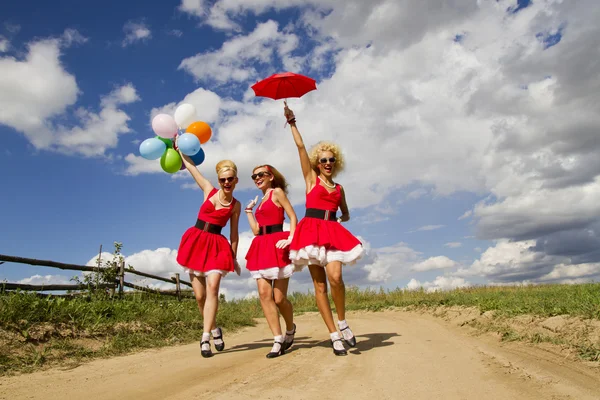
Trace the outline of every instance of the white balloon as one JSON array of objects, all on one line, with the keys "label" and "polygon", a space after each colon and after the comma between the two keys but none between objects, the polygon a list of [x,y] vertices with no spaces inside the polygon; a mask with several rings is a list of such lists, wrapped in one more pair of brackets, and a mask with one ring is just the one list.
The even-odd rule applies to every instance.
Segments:
[{"label": "white balloon", "polygon": [[193,105],[186,103],[179,105],[174,113],[174,117],[175,121],[180,128],[185,129],[191,124],[197,120],[196,111],[195,107]]}]

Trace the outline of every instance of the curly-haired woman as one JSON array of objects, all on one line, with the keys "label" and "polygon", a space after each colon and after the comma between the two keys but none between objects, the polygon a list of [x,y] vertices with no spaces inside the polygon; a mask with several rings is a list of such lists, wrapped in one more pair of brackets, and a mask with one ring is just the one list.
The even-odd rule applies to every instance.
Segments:
[{"label": "curly-haired woman", "polygon": [[[334,143],[322,141],[312,147],[309,155],[296,125],[296,121],[293,111],[288,108],[286,103],[284,113],[290,126],[299,154],[300,162],[306,185],[306,215],[298,224],[290,248],[290,258],[295,265],[301,268],[308,265],[315,289],[316,302],[322,317],[329,331],[334,355],[347,355],[342,339],[351,347],[356,346],[356,340],[345,319],[345,287],[342,277],[342,264],[354,264],[363,254],[364,250],[361,242],[340,224],[350,219],[343,187],[332,180],[344,169],[344,159],[340,147]],[[335,326],[327,292],[327,280],[329,281],[338,319],[338,326],[342,335],[341,338]],[[342,213],[340,217],[335,216],[339,208]]]}]

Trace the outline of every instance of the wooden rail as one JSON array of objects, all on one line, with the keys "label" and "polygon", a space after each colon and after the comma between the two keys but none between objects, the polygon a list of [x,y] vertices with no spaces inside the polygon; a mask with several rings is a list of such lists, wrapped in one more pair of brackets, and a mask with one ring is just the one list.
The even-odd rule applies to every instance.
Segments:
[{"label": "wooden rail", "polygon": [[[136,270],[130,270],[125,268],[124,260],[118,265],[117,280],[116,284],[109,284],[93,285],[94,288],[110,288],[114,291],[118,286],[118,295],[122,298],[124,286],[146,292],[164,295],[176,296],[179,300],[183,297],[191,297],[187,295],[182,296],[181,285],[192,287],[191,283],[180,279],[178,272],[170,279]],[[87,272],[97,272],[102,270],[102,267],[87,266],[53,261],[12,256],[0,254],[0,266],[6,262],[42,266],[67,270],[71,270]],[[72,290],[83,290],[88,289],[88,285],[81,284],[75,285],[49,285],[35,285],[12,283],[0,283],[1,290],[18,290],[16,289],[35,291]],[[176,286],[175,291],[165,291],[139,286],[125,281],[125,273],[128,273],[152,279],[170,283]]]}]

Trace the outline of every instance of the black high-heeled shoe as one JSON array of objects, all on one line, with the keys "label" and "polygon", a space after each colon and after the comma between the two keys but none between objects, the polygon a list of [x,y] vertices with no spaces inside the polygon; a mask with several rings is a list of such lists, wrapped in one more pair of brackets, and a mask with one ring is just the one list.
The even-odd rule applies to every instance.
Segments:
[{"label": "black high-heeled shoe", "polygon": [[275,358],[285,354],[285,350],[282,342],[274,341],[274,343],[276,343],[280,344],[280,350],[276,352],[269,352],[266,356],[266,358]]},{"label": "black high-heeled shoe", "polygon": [[[284,338],[283,350],[287,350],[293,345],[294,341],[294,336],[296,332],[296,325],[294,322],[293,327],[294,325],[293,331],[292,335],[291,333],[292,338],[291,342],[287,342]],[[288,335],[286,333],[286,339]]]},{"label": "black high-heeled shoe", "polygon": [[342,339],[337,339],[331,341],[334,354],[337,356],[343,356],[347,355],[347,352],[345,348],[342,349],[344,350],[338,350],[334,347],[334,343],[338,341],[342,343],[342,347],[343,346],[343,342]]},{"label": "black high-heeled shoe", "polygon": [[[201,353],[202,357],[207,358],[214,356],[210,348],[210,342],[208,341],[201,341],[200,345],[201,349]],[[209,350],[203,350],[202,347],[203,344],[208,344],[209,346]]]},{"label": "black high-heeled shoe", "polygon": [[[225,347],[225,345],[224,340],[222,343],[218,345],[215,342],[215,347],[218,352],[223,351]],[[219,333],[219,335],[217,336],[213,336],[213,340],[222,340],[223,335],[222,331],[220,327],[215,328],[218,329]]]},{"label": "black high-heeled shoe", "polygon": [[[356,345],[356,339],[353,333],[352,332],[349,328],[349,326],[344,327],[346,328],[340,329],[340,331],[345,342],[351,347],[355,347]],[[352,335],[350,339],[346,339],[343,335],[343,331],[346,331],[344,330],[349,330],[349,331]]]}]

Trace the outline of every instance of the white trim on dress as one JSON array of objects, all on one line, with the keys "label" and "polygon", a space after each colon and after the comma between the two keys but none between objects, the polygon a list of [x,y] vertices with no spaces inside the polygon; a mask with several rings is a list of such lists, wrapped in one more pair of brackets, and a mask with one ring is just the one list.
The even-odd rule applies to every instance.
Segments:
[{"label": "white trim on dress", "polygon": [[253,279],[266,279],[270,280],[285,279],[290,277],[294,273],[296,268],[294,264],[290,264],[283,267],[275,267],[257,270],[253,271],[249,271]]},{"label": "white trim on dress", "polygon": [[183,267],[184,272],[190,274],[192,274],[198,277],[205,277],[212,274],[220,274],[224,277],[231,271],[213,269],[205,272],[199,271],[194,270]]},{"label": "white trim on dress", "polygon": [[352,265],[356,263],[364,255],[364,250],[363,245],[359,244],[349,251],[329,250],[322,246],[316,246],[310,245],[298,250],[291,250],[289,255],[290,259],[296,266],[296,271],[299,271],[307,265],[316,265],[324,267],[329,263],[337,260],[343,264]]}]

